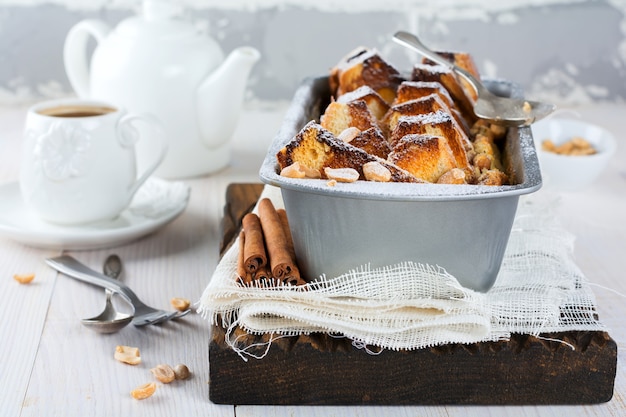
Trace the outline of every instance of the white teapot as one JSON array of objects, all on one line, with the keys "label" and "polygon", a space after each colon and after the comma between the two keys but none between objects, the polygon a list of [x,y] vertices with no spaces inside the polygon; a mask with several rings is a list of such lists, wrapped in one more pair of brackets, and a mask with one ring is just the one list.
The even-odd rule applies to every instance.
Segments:
[{"label": "white teapot", "polygon": [[[75,25],[68,33],[64,48],[65,70],[72,86],[79,97],[109,101],[136,113],[148,113],[157,117],[164,127],[168,142],[169,152],[154,175],[166,178],[181,178],[209,174],[226,166],[230,160],[230,139],[236,127],[242,105],[246,82],[253,65],[260,57],[260,53],[252,47],[237,47],[226,59],[217,42],[200,33],[192,24],[176,18],[177,10],[175,6],[164,0],[143,0],[143,15],[124,20],[113,30],[103,22],[96,20],[84,20]],[[153,160],[159,147],[142,145],[138,149],[138,166]],[[90,35],[98,42],[88,66],[87,44]]]}]

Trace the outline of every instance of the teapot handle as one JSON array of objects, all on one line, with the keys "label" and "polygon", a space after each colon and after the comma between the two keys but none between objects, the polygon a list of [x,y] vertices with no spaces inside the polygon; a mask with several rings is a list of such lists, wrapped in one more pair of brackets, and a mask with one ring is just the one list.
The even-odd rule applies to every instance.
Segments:
[{"label": "teapot handle", "polygon": [[102,21],[89,19],[78,23],[71,28],[66,38],[64,46],[64,62],[65,70],[71,85],[79,97],[84,98],[88,98],[90,93],[89,82],[89,71],[87,55],[87,43],[90,35],[94,37],[99,45],[105,39],[111,30],[109,26]]}]

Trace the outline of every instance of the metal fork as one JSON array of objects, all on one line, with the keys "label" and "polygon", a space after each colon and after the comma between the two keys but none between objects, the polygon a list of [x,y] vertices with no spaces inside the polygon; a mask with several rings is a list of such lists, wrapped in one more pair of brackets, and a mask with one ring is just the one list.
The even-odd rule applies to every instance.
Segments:
[{"label": "metal fork", "polygon": [[57,257],[49,258],[45,260],[48,265],[60,272],[70,277],[108,289],[118,293],[134,306],[134,318],[132,322],[134,326],[144,326],[150,324],[157,324],[168,320],[175,319],[185,316],[191,311],[190,309],[180,312],[176,311],[172,312],[158,309],[149,306],[142,302],[132,290],[122,283],[96,271],[91,269],[74,258],[67,255]]}]

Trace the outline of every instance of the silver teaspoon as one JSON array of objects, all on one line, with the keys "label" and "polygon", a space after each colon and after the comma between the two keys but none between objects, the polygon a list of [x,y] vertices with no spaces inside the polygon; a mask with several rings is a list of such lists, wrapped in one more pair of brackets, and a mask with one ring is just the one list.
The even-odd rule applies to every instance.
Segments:
[{"label": "silver teaspoon", "polygon": [[[105,289],[105,293],[106,297],[104,310],[98,315],[94,317],[81,320],[81,323],[87,327],[100,333],[113,333],[120,330],[132,321],[133,315],[122,313],[116,310],[112,302],[113,291],[109,289]],[[121,259],[115,254],[111,254],[106,260],[103,266],[103,270],[104,274],[116,280],[121,273],[122,269]]]},{"label": "silver teaspoon", "polygon": [[392,39],[397,43],[421,54],[431,60],[450,69],[470,83],[476,91],[478,98],[474,104],[474,112],[476,116],[494,123],[509,126],[527,126],[551,114],[557,108],[552,104],[520,99],[514,99],[497,96],[484,87],[480,81],[467,71],[450,62],[425,46],[415,35],[399,30]]}]

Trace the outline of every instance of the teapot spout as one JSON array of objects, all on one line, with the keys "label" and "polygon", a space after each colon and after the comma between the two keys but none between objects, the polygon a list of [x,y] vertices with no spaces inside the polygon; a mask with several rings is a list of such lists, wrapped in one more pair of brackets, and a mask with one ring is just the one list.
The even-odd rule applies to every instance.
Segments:
[{"label": "teapot spout", "polygon": [[216,148],[228,141],[234,132],[241,110],[246,85],[246,81],[253,66],[260,59],[260,54],[255,48],[245,46],[233,50],[223,63],[208,76],[200,85],[197,92],[197,119],[203,143],[209,148]]}]

